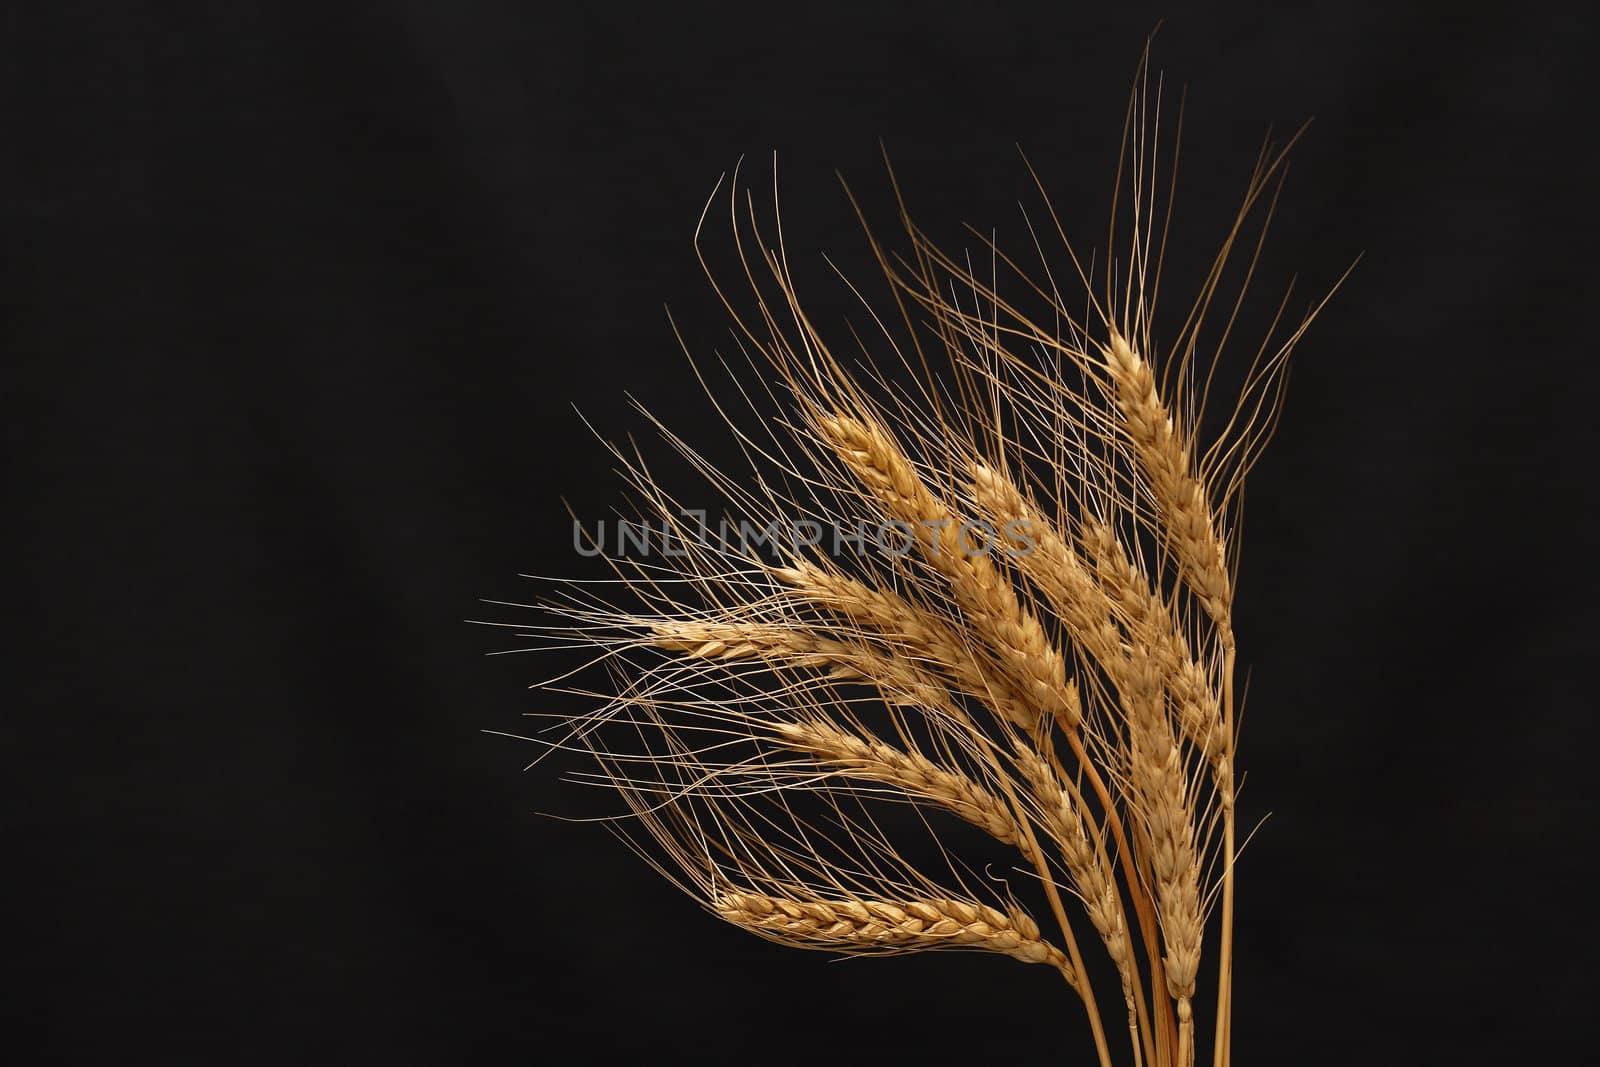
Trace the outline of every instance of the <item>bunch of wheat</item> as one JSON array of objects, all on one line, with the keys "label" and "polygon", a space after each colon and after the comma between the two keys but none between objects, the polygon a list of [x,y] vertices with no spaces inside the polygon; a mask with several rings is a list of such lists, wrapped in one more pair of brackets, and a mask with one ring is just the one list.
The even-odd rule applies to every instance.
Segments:
[{"label": "bunch of wheat", "polygon": [[[1230,258],[1250,277],[1283,170],[1283,149],[1264,148],[1231,230],[1159,364],[1152,326],[1166,227],[1157,224],[1160,89],[1141,70],[1128,112],[1108,265],[1095,282],[1048,212],[1076,285],[1069,300],[1048,265],[1033,273],[986,240],[987,273],[943,252],[901,213],[909,253],[871,242],[897,307],[852,341],[876,363],[847,364],[802,309],[775,217],[767,234],[751,197],[731,197],[731,220],[756,312],[719,287],[743,348],[787,418],[737,433],[757,475],[731,478],[663,427],[665,439],[700,469],[749,529],[801,515],[837,528],[867,520],[902,535],[895,547],[834,553],[826,543],[729,544],[663,489],[639,451],[614,450],[670,555],[610,558],[629,603],[576,586],[557,599],[561,633],[599,651],[615,680],[564,738],[599,758],[597,779],[627,798],[632,841],[656,868],[726,921],[783,944],[859,955],[963,947],[1053,967],[1083,1002],[1102,1066],[1114,1061],[1078,935],[1092,932],[1114,968],[1132,1063],[1184,1067],[1196,1062],[1196,1008],[1207,920],[1216,919],[1214,1063],[1228,1064],[1235,830],[1234,530],[1241,484],[1275,422],[1286,358],[1314,312],[1262,342],[1222,429],[1203,445],[1199,433],[1213,369],[1239,308],[1219,295]],[[909,821],[882,807],[900,801],[942,842],[968,824],[1015,853],[1048,909],[1049,933],[1008,889],[1003,897],[947,847],[920,861],[896,840]],[[712,393],[719,410],[756,397]],[[1043,264],[1046,238],[1029,227]]]}]

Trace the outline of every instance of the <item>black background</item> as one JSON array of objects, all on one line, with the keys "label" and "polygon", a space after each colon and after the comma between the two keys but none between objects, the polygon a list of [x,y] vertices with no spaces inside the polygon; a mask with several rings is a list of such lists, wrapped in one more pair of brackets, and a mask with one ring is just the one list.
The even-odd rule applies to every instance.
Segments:
[{"label": "black background", "polygon": [[539,816],[590,813],[595,800],[499,736],[550,702],[524,690],[549,661],[482,655],[506,638],[460,620],[494,615],[475,598],[530,598],[519,572],[579,573],[563,502],[602,516],[619,492],[573,404],[610,434],[637,428],[627,390],[691,433],[708,421],[660,305],[670,303],[692,348],[707,353],[727,336],[689,242],[715,178],[744,155],[757,183],[777,150],[796,258],[864,255],[832,168],[884,204],[877,138],[885,138],[919,217],[940,235],[968,222],[1014,234],[1030,184],[1013,146],[1022,142],[1085,243],[1099,241],[1127,88],[1144,37],[1163,15],[1155,62],[1189,90],[1177,231],[1196,255],[1211,250],[1265,130],[1316,120],[1296,156],[1264,273],[1324,290],[1360,252],[1366,256],[1300,352],[1284,426],[1252,486],[1238,624],[1252,686],[1244,749],[1250,815],[1272,814],[1243,861],[1236,1044],[1238,1063],[1547,1063],[1592,1015],[1594,927],[1581,878],[1592,842],[1594,477],[1589,27],[1524,4],[1490,15],[1338,3],[1217,13],[1134,4],[544,5],[476,1],[452,4],[212,5],[181,13],[54,6],[4,15],[6,525],[15,535],[5,729],[26,789],[7,805],[9,1042],[62,1063],[129,1060],[468,1062],[1088,1062],[1081,1011],[1042,970],[963,955],[839,963],[770,946],[699,914],[598,828]]}]

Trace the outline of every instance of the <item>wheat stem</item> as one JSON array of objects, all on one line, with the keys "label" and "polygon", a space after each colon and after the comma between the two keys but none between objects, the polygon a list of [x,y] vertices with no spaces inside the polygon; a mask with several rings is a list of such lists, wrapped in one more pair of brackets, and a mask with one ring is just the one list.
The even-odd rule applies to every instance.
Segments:
[{"label": "wheat stem", "polygon": [[1193,1013],[1191,999],[1187,996],[1178,998],[1178,1014],[1179,1030],[1177,1060],[1180,1067],[1194,1067],[1195,1058],[1194,1041]]},{"label": "wheat stem", "polygon": [[[1214,1056],[1214,1067],[1228,1067],[1231,1063],[1232,985],[1233,935],[1235,899],[1236,820],[1234,806],[1230,803],[1223,812],[1223,887],[1221,907],[1217,997],[1218,1001]],[[1234,675],[1236,651],[1231,641],[1224,648],[1223,685],[1224,696],[1223,703],[1230,768],[1234,761],[1233,749],[1236,744],[1234,730]]]}]

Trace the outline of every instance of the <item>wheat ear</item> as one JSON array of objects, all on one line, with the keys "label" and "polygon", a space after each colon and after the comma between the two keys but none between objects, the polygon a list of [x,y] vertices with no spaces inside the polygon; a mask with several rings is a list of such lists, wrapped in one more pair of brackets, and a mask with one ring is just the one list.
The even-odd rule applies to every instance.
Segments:
[{"label": "wheat ear", "polygon": [[1057,969],[1075,987],[1079,980],[1065,954],[1042,937],[1037,923],[1018,908],[1006,912],[980,903],[949,899],[927,899],[903,901],[791,899],[750,892],[730,891],[717,896],[713,906],[719,915],[729,921],[780,942],[806,948],[890,949],[964,947],[999,953],[1029,963],[1047,964]]},{"label": "wheat ear", "polygon": [[[901,653],[946,675],[960,690],[991,709],[998,717],[1031,731],[1038,729],[1042,714],[1009,673],[998,667],[987,646],[977,646],[940,614],[920,606],[901,595],[815,563],[802,562],[793,566],[775,567],[771,572],[790,596],[829,610],[884,640]],[[1081,718],[1081,704],[1076,687],[1070,681],[1054,692],[1069,722]]]},{"label": "wheat ear", "polygon": [[972,629],[982,637],[1031,702],[1032,711],[1018,711],[1017,725],[1026,733],[1036,732],[1041,714],[1060,717],[1075,726],[1079,707],[1066,677],[1064,660],[1033,613],[1022,606],[1010,584],[986,556],[973,555],[940,541],[939,531],[957,531],[961,518],[926,486],[908,459],[884,429],[849,415],[826,415],[818,419],[819,431],[891,518],[909,524],[927,563],[946,578]]},{"label": "wheat ear", "polygon": [[1220,803],[1229,807],[1233,802],[1233,784],[1228,759],[1230,746],[1219,698],[1205,667],[1194,658],[1186,635],[1165,601],[1155,593],[1147,576],[1128,556],[1115,530],[1105,523],[1091,521],[1084,524],[1082,540],[1095,567],[1099,583],[1132,639],[1143,643],[1167,689],[1184,732],[1212,765]]},{"label": "wheat ear", "polygon": [[851,776],[896,786],[911,796],[934,803],[983,830],[1002,843],[1017,845],[1020,841],[1013,814],[1004,801],[969,778],[948,769],[918,753],[903,751],[874,738],[861,736],[820,723],[783,723],[774,727],[785,744]]},{"label": "wheat ear", "polygon": [[1157,392],[1153,370],[1119,331],[1113,331],[1104,351],[1105,367],[1114,385],[1116,402],[1124,427],[1162,521],[1160,529],[1173,550],[1183,576],[1221,633],[1225,644],[1232,642],[1230,613],[1232,584],[1227,565],[1227,549],[1217,532],[1204,479],[1193,471],[1192,446]]},{"label": "wheat ear", "polygon": [[981,462],[971,465],[972,493],[980,509],[1000,528],[1025,530],[1033,543],[1030,551],[1015,556],[1016,567],[1042,590],[1073,640],[1109,671],[1115,671],[1125,652],[1112,616],[1112,603],[1053,520],[1033,505],[1013,480]]},{"label": "wheat ear", "polygon": [[1190,1058],[1180,1057],[1180,1063],[1186,1067],[1192,1060],[1192,1011],[1190,1003],[1195,991],[1203,931],[1196,819],[1181,753],[1162,707],[1159,675],[1145,651],[1136,649],[1129,670],[1136,682],[1123,696],[1129,724],[1129,779],[1137,799],[1136,808],[1141,818],[1140,830],[1151,873],[1166,954],[1164,960],[1167,991],[1178,1004],[1180,1039],[1190,1050]]}]

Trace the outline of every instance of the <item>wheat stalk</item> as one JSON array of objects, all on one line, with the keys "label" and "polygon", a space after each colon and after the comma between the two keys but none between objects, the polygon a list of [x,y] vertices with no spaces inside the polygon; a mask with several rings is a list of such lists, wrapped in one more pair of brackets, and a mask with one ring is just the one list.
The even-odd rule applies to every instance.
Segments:
[{"label": "wheat stalk", "polygon": [[[1100,289],[1049,214],[1083,292],[1069,300],[1053,270],[1031,271],[987,238],[988,272],[944,251],[903,215],[906,252],[870,240],[899,317],[875,314],[860,347],[881,350],[915,382],[841,359],[804,309],[777,219],[771,237],[751,198],[730,197],[730,223],[755,311],[713,280],[757,380],[710,392],[754,470],[747,477],[724,472],[663,426],[663,436],[723,499],[723,521],[880,524],[903,533],[903,551],[828,552],[817,539],[751,544],[686,539],[685,511],[652,474],[642,452],[611,446],[646,516],[685,543],[664,562],[606,553],[627,603],[573,585],[548,605],[563,617],[553,633],[593,648],[613,679],[557,745],[593,754],[597,780],[625,799],[635,848],[718,917],[780,943],[857,955],[962,947],[1053,966],[1082,1004],[1100,1067],[1116,1062],[1074,930],[1084,923],[1116,973],[1135,1067],[1192,1067],[1198,1056],[1197,998],[1215,997],[1214,1064],[1229,1063],[1235,870],[1234,529],[1240,485],[1274,425],[1285,360],[1319,304],[1283,342],[1262,345],[1218,438],[1199,439],[1213,371],[1197,365],[1230,256],[1282,171],[1282,153],[1264,152],[1232,227],[1187,316],[1163,349],[1155,323],[1165,227],[1154,210],[1160,103],[1142,68],[1132,100],[1111,240],[1123,253]],[[1056,930],[1048,938],[1010,888],[971,878],[944,827],[966,823],[1021,860],[1018,873],[1045,900]],[[885,802],[913,805],[949,869],[924,870],[876,813]],[[744,429],[723,400],[778,402],[786,416]],[[1208,990],[1201,971],[1215,901],[1217,983]],[[981,552],[964,539],[976,519],[988,524]]]}]

